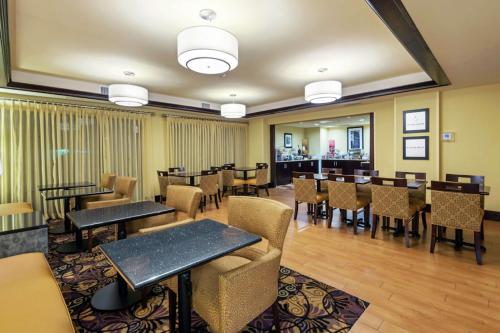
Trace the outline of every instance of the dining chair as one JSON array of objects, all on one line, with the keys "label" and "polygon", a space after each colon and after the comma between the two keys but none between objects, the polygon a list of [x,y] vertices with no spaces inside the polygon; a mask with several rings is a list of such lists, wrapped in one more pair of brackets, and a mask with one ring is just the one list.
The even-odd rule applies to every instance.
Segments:
[{"label": "dining chair", "polygon": [[[410,200],[416,207],[417,211],[421,217],[424,229],[427,229],[426,212],[427,211],[426,194],[427,190],[425,184],[417,189],[409,189]],[[404,178],[408,180],[419,180],[426,181],[427,177],[425,172],[417,172],[399,171],[395,171],[395,178]]]},{"label": "dining chair", "polygon": [[109,189],[113,189],[116,179],[116,174],[112,173],[103,173],[100,180],[100,187],[103,187]]},{"label": "dining chair", "polygon": [[218,184],[218,196],[219,202],[222,202],[222,198],[221,193],[222,195],[223,182],[222,175],[221,170],[222,172],[222,167],[212,166],[211,168],[210,166],[210,171],[214,171],[217,173],[218,177],[217,186]]},{"label": "dining chair", "polygon": [[219,209],[218,196],[218,192],[219,188],[218,183],[218,173],[215,171],[206,170],[202,170],[200,180],[200,187],[203,192],[202,201],[200,207],[203,212],[203,207],[205,207],[207,203],[207,195],[211,202],[213,197],[215,202],[216,208]]},{"label": "dining chair", "polygon": [[[403,221],[404,229],[404,239],[406,247],[410,247],[409,230],[409,226],[410,222],[414,223],[414,230],[416,229],[415,224],[415,216],[417,212],[415,205],[410,202],[409,193],[407,186],[407,180],[399,178],[392,178],[372,177],[371,180],[373,224],[371,238],[375,238],[377,229],[378,219],[380,216],[391,217],[395,219],[399,219]],[[418,223],[418,219],[416,219],[416,223]]]},{"label": "dining chair", "polygon": [[228,201],[228,224],[260,236],[263,240],[258,244],[240,249],[228,255],[192,270],[193,308],[209,326],[211,332],[223,333],[240,331],[252,320],[271,307],[273,315],[273,323],[277,332],[280,332],[278,293],[279,272],[284,240],[288,229],[292,213],[292,209],[286,205],[273,200],[254,197],[239,197],[231,196]]},{"label": "dining chair", "polygon": [[169,185],[169,182],[168,171],[165,171],[157,170],[157,175],[159,184],[160,194],[160,203],[161,203],[165,202],[167,194],[167,190]]},{"label": "dining chair", "polygon": [[[333,216],[333,212],[335,208],[352,211],[353,221],[353,226],[354,234],[357,234],[357,223],[358,219],[357,214],[359,209],[364,209],[364,217],[365,221],[369,222],[370,203],[370,199],[359,194],[357,190],[357,186],[355,182],[355,177],[351,175],[341,175],[329,174],[327,183],[328,187],[328,193],[329,197],[328,201],[330,210],[328,228],[331,228]],[[344,217],[342,213],[340,217]]]},{"label": "dining chair", "polygon": [[[444,179],[448,182],[467,182],[475,184],[479,184],[484,186],[485,182],[485,176],[475,175],[474,175],[452,174],[446,174]],[[481,239],[484,240],[484,224],[481,224]],[[484,196],[481,196],[481,208],[485,209],[484,208]],[[446,229],[445,227],[444,230]]]},{"label": "dining chair", "polygon": [[244,185],[244,180],[240,179],[234,177],[234,173],[233,166],[228,165],[224,165],[221,170],[223,187],[222,196],[223,198],[228,188],[234,196],[236,193],[236,189]]},{"label": "dining chair", "polygon": [[256,165],[257,169],[255,173],[257,177],[249,179],[245,181],[247,185],[254,188],[255,189],[255,193],[259,198],[259,190],[260,188],[264,188],[266,192],[267,196],[269,196],[268,183],[268,172],[269,168],[267,163],[257,163]]},{"label": "dining chair", "polygon": [[0,204],[0,216],[14,215],[15,214],[29,213],[33,212],[33,209],[31,203],[27,202],[18,202],[16,203],[8,203]]},{"label": "dining chair", "polygon": [[313,218],[313,223],[317,225],[317,215],[318,209],[320,204],[326,203],[328,207],[328,193],[320,192],[317,191],[316,183],[313,172],[292,172],[292,179],[294,187],[295,198],[295,202],[294,219],[297,220],[298,211],[298,207],[300,203],[308,203],[308,208],[312,206]]},{"label": "dining chair", "polygon": [[[169,185],[186,185],[186,179],[185,177],[181,177],[169,175]],[[168,168],[168,172],[171,173],[184,172],[186,168],[182,167],[170,167],[172,168]]]},{"label": "dining chair", "polygon": [[[341,168],[322,168],[321,170],[322,174],[329,174],[329,173],[341,175],[343,171],[343,169]],[[321,192],[328,192],[328,183],[326,182],[321,182],[320,186],[321,190]]]},{"label": "dining chair", "polygon": [[[356,169],[355,170],[354,168],[353,173],[353,174],[357,176],[372,177],[378,177],[379,175],[379,171],[377,170]],[[358,191],[360,195],[371,200],[372,193],[371,190],[371,184],[369,183],[367,184],[362,184],[358,185]]]},{"label": "dining chair", "polygon": [[479,184],[475,183],[465,183],[449,182],[431,181],[431,199],[432,203],[431,218],[432,231],[430,252],[434,253],[438,229],[444,227],[472,231],[474,234],[474,242],[476,261],[478,265],[482,265],[481,248],[481,226],[484,220],[484,210],[481,206],[481,196],[479,192]]}]

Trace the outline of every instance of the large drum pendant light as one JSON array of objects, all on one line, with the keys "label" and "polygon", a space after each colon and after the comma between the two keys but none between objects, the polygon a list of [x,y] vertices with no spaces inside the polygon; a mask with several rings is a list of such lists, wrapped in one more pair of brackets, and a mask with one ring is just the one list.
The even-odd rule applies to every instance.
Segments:
[{"label": "large drum pendant light", "polygon": [[[108,100],[116,104],[121,106],[136,107],[142,106],[148,104],[148,90],[145,88],[139,86],[126,83],[127,84],[112,84],[108,86]],[[135,73],[130,71],[124,71],[124,75],[129,79],[135,76]]]},{"label": "large drum pendant light", "polygon": [[[305,86],[305,95],[304,97],[306,101],[315,104],[331,103],[342,97],[342,86],[341,82],[333,80],[323,80],[310,83]],[[318,73],[324,73],[329,69],[325,67],[318,68]]]},{"label": "large drum pendant light", "polygon": [[246,106],[243,104],[234,103],[234,99],[236,96],[236,94],[232,94],[230,95],[233,99],[233,103],[223,104],[221,106],[221,116],[227,118],[241,118],[245,116],[246,114]]},{"label": "large drum pendant light", "polygon": [[[177,46],[178,62],[184,67],[199,73],[206,74],[221,74],[232,70],[238,66],[238,40],[234,35],[222,29],[212,26],[194,26],[186,29],[180,32],[177,37]],[[200,11],[200,15],[203,19],[211,22],[216,17],[216,13],[210,9],[205,9]]]}]

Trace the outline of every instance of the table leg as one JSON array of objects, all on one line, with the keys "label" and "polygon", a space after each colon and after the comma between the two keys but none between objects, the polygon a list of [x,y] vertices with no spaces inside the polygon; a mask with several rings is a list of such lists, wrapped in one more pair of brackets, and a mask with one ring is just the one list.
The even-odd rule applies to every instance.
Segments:
[{"label": "table leg", "polygon": [[64,222],[65,232],[68,233],[71,231],[71,223],[68,217],[67,218],[67,214],[70,210],[70,198],[64,198],[64,213],[63,211],[64,217]]},{"label": "table leg", "polygon": [[126,309],[138,302],[144,297],[143,293],[139,290],[130,290],[122,277],[118,274],[116,281],[96,291],[91,300],[91,306],[95,309],[101,311],[114,311]]},{"label": "table leg", "polygon": [[195,177],[193,176],[188,177],[190,178],[190,186],[195,186]]},{"label": "table leg", "polygon": [[118,239],[125,239],[127,237],[125,224],[123,221],[122,223],[118,223]]},{"label": "table leg", "polygon": [[[245,182],[243,188],[244,186],[244,190],[243,194],[245,195],[249,195],[248,188],[248,184]],[[246,170],[243,171],[243,177],[244,175],[243,179],[246,180],[244,181],[248,180],[248,175]]]},{"label": "table leg", "polygon": [[455,229],[455,250],[459,250],[462,248],[463,244],[463,230],[461,229]]},{"label": "table leg", "polygon": [[190,271],[189,271],[178,274],[178,287],[179,309],[179,330],[181,333],[190,332],[191,330],[191,319],[192,297],[192,292],[190,276]]},{"label": "table leg", "polygon": [[94,236],[90,242],[84,242],[83,239],[82,230],[76,229],[75,234],[75,241],[68,242],[60,245],[56,249],[56,251],[61,254],[72,254],[81,252],[86,251],[90,251],[96,246],[100,244],[100,243]]}]

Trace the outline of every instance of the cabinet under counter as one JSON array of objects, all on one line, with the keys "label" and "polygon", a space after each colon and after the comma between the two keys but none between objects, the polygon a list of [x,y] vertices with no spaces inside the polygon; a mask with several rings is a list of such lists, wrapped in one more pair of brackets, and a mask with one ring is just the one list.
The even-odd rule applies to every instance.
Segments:
[{"label": "cabinet under counter", "polygon": [[301,172],[310,172],[319,173],[319,160],[295,160],[293,161],[276,161],[276,175],[275,179],[276,185],[286,185],[292,183],[292,172],[296,171]]}]

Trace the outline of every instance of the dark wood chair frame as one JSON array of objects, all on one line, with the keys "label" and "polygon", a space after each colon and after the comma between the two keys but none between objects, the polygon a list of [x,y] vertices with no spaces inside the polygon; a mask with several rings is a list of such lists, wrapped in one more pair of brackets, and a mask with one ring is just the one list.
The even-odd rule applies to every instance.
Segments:
[{"label": "dark wood chair frame", "polygon": [[[219,209],[219,199],[218,197],[219,193],[214,195],[209,195],[209,199],[211,203],[212,202],[212,198],[214,199],[215,203],[217,209]],[[201,173],[201,177],[208,175],[213,175],[217,174],[217,171],[215,170],[202,170]],[[203,197],[201,201],[200,202],[200,208],[201,212],[203,212],[203,208],[206,207],[207,203],[207,196],[205,195],[203,195]]]},{"label": "dark wood chair frame", "polygon": [[[307,203],[307,213],[308,215],[312,214],[313,220],[313,224],[317,225],[317,220],[318,214],[320,214],[321,205]],[[305,172],[293,171],[292,174],[292,178],[297,178],[314,179],[314,172]],[[295,221],[297,219],[299,202],[295,201],[294,217]]]},{"label": "dark wood chair frame", "polygon": [[354,175],[361,176],[378,177],[379,175],[379,170],[374,170],[358,169],[354,169]]},{"label": "dark wood chair frame", "polygon": [[[157,176],[160,177],[168,177],[168,171],[157,170]],[[166,202],[166,196],[163,196],[160,192],[160,203],[162,203]]]}]

